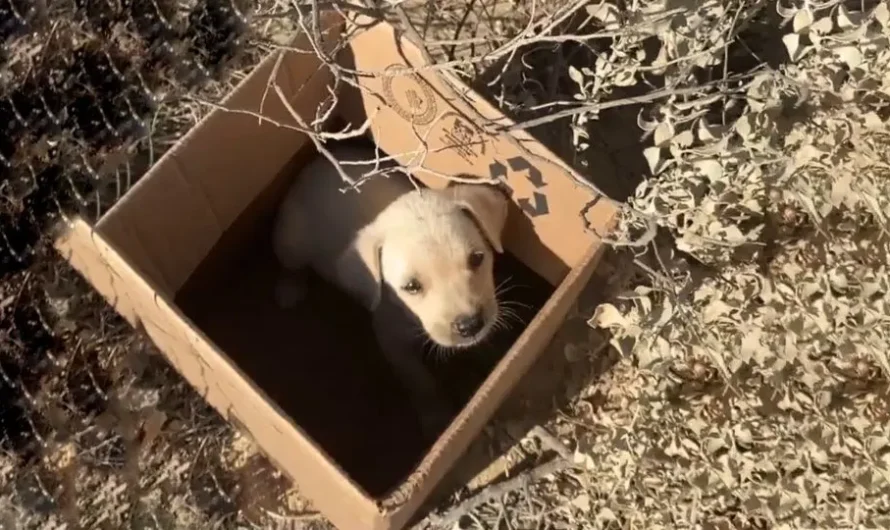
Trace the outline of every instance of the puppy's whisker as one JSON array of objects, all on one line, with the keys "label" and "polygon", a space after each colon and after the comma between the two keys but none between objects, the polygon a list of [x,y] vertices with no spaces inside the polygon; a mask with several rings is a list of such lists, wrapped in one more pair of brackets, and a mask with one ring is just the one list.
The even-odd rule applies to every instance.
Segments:
[{"label": "puppy's whisker", "polygon": [[441,360],[443,356],[443,349],[442,345],[438,344],[435,344],[433,348],[434,348],[434,359],[437,361],[441,361]]},{"label": "puppy's whisker", "polygon": [[512,319],[513,320],[521,325],[525,325],[524,319],[515,311],[511,309],[506,309],[504,312],[504,317],[508,320]]},{"label": "puppy's whisker", "polygon": [[525,326],[525,323],[515,310],[507,306],[503,306],[498,313],[496,323],[502,329],[507,330],[511,329],[511,322],[521,326]]},{"label": "puppy's whisker", "polygon": [[498,320],[493,324],[493,330],[502,331],[509,331],[509,327],[506,323],[506,322],[503,318]]},{"label": "puppy's whisker", "polygon": [[516,286],[514,285],[510,285],[506,286],[502,285],[497,287],[495,290],[496,295],[500,296],[508,293],[513,290]]},{"label": "puppy's whisker", "polygon": [[512,280],[513,276],[509,276],[502,281],[501,284],[503,284],[511,280]]},{"label": "puppy's whisker", "polygon": [[455,348],[447,347],[436,343],[435,348],[436,353],[434,359],[438,362],[444,361],[453,355],[456,350]]},{"label": "puppy's whisker", "polygon": [[500,329],[498,323],[499,325],[500,316],[502,309],[502,305],[500,301],[495,294],[495,304],[494,313],[491,324],[490,328],[490,332],[487,334],[486,339]]},{"label": "puppy's whisker", "polygon": [[509,307],[516,307],[528,310],[535,310],[531,305],[521,302],[514,300],[507,300],[502,302],[504,306]]},{"label": "puppy's whisker", "polygon": [[431,338],[422,327],[417,326],[413,329],[414,333],[411,338],[412,342],[416,343],[419,341],[421,341],[419,346],[423,355],[426,356],[430,355],[430,345],[434,343]]},{"label": "puppy's whisker", "polygon": [[518,309],[526,311],[533,311],[536,309],[529,304],[516,300],[510,299],[499,301],[499,305],[504,308]]},{"label": "puppy's whisker", "polygon": [[504,313],[506,309],[503,304],[499,302],[496,311],[492,328],[493,331],[505,331],[509,329],[505,326]]},{"label": "puppy's whisker", "polygon": [[509,322],[507,319],[503,318],[497,322],[497,326],[500,331],[510,331],[511,327]]},{"label": "puppy's whisker", "polygon": [[509,324],[509,320],[507,318],[501,317],[496,323],[497,328],[502,331],[508,331],[512,328]]},{"label": "puppy's whisker", "polygon": [[438,361],[439,353],[438,351],[439,345],[432,340],[428,340],[426,344],[427,349],[426,354],[429,358],[436,362]]},{"label": "puppy's whisker", "polygon": [[[501,289],[505,287],[512,279],[512,275],[498,284],[495,289],[496,292],[499,293]],[[509,287],[507,288],[511,288],[513,287]]]},{"label": "puppy's whisker", "polygon": [[431,348],[430,356],[432,360],[435,364],[439,364],[445,361],[447,361],[453,352],[452,348],[447,347],[435,342],[435,341],[430,340]]},{"label": "puppy's whisker", "polygon": [[498,310],[496,316],[496,324],[500,330],[505,331],[509,331],[510,327],[508,325],[508,315],[514,312],[513,311],[506,302],[500,301],[498,305]]},{"label": "puppy's whisker", "polygon": [[506,285],[512,280],[512,276],[507,278],[497,285],[495,289],[496,295],[502,295],[518,287],[524,288],[528,288],[528,286],[523,284],[514,283],[510,285]]},{"label": "puppy's whisker", "polygon": [[501,311],[505,313],[514,315],[518,315],[518,313],[516,309],[510,305],[508,304],[503,304],[501,310]]},{"label": "puppy's whisker", "polygon": [[416,339],[420,338],[424,339],[420,347],[424,356],[430,358],[434,361],[438,361],[439,357],[439,346],[426,332],[421,326],[417,326],[418,333]]}]

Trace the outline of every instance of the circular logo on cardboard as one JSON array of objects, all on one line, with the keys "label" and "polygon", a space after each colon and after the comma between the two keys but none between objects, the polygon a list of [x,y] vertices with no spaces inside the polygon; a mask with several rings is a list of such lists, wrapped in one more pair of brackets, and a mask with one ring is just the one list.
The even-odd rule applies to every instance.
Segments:
[{"label": "circular logo on cardboard", "polygon": [[384,95],[388,103],[400,116],[416,125],[427,125],[434,120],[437,110],[435,95],[431,87],[417,73],[398,73],[406,67],[400,64],[392,64],[385,69],[387,74],[383,80]]}]

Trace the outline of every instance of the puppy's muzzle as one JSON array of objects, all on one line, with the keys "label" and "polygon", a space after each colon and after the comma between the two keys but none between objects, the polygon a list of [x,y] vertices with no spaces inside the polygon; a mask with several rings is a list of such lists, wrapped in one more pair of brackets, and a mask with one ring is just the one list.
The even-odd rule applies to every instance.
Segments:
[{"label": "puppy's muzzle", "polygon": [[455,333],[464,338],[471,338],[475,336],[484,328],[485,322],[481,311],[478,311],[472,314],[462,315],[455,319],[452,324],[452,327]]}]

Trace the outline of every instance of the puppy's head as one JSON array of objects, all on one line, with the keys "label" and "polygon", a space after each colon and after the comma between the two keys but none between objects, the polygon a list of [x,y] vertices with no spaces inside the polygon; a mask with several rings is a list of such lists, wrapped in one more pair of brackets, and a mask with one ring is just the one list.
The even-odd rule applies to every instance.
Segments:
[{"label": "puppy's head", "polygon": [[371,295],[371,307],[380,302],[382,284],[388,285],[403,304],[419,321],[426,335],[438,345],[453,348],[470,347],[485,338],[499,315],[493,273],[494,254],[503,252],[501,236],[507,217],[507,199],[503,193],[493,187],[482,185],[458,185],[442,190],[416,190],[401,197],[380,214],[377,219],[360,233],[356,241],[356,248],[377,282],[376,292]]}]

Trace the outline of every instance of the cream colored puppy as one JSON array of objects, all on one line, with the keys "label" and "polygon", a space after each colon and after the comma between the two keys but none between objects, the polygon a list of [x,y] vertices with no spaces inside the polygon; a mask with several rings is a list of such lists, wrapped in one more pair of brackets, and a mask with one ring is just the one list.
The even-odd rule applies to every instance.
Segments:
[{"label": "cream colored puppy", "polygon": [[[499,317],[499,308],[493,276],[493,254],[503,252],[501,236],[507,217],[507,199],[500,191],[485,185],[455,185],[444,190],[416,189],[403,173],[372,177],[360,186],[360,193],[339,191],[345,184],[331,163],[319,155],[301,171],[282,202],[274,230],[274,249],[282,265],[294,273],[308,268],[347,292],[372,313],[375,334],[383,352],[408,390],[428,436],[437,434],[452,415],[416,350],[417,338],[447,349],[466,348],[484,340]],[[346,173],[356,179],[374,168],[373,163],[351,164],[347,162],[374,161],[375,149],[343,144],[330,150]],[[301,299],[305,287],[282,278],[277,289],[278,302],[285,308]]]}]

